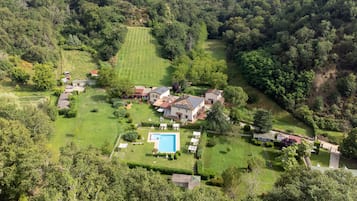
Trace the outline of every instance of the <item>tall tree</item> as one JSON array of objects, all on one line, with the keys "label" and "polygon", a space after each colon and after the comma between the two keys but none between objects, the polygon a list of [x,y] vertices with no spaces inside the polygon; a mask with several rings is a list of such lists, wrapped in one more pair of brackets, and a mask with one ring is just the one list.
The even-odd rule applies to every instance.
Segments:
[{"label": "tall tree", "polygon": [[244,106],[245,106],[247,101],[248,101],[248,96],[245,92],[241,87],[231,86],[227,86],[224,90],[224,94],[223,94],[226,101],[235,105],[239,107]]},{"label": "tall tree", "polygon": [[52,89],[55,85],[55,82],[53,68],[48,64],[36,64],[34,67],[34,75],[32,78],[32,80],[34,84],[35,89],[40,90],[48,90]]},{"label": "tall tree", "polygon": [[264,133],[269,132],[272,128],[272,116],[271,112],[261,109],[260,109],[256,111],[254,115],[254,126],[255,126],[259,129],[255,130],[260,133]]},{"label": "tall tree", "polygon": [[341,150],[342,155],[349,158],[353,158],[356,159],[357,157],[357,129],[355,128],[349,132],[347,137],[343,139],[343,140],[340,146],[339,147],[340,152]]},{"label": "tall tree", "polygon": [[207,115],[206,122],[207,120],[206,128],[213,131],[218,132],[222,134],[230,130],[231,128],[231,126],[228,120],[227,121],[228,116],[224,114],[224,107],[219,101],[215,103],[214,103]]}]

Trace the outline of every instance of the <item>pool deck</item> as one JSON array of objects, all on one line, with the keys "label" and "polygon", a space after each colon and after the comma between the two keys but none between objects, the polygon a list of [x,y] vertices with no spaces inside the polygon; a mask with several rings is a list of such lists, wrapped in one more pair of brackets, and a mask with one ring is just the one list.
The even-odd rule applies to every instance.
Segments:
[{"label": "pool deck", "polygon": [[151,135],[175,135],[176,147],[176,151],[179,151],[180,149],[180,133],[178,132],[150,132],[148,133],[147,142],[152,142],[154,143],[154,147],[155,149],[159,149],[159,140],[151,139]]}]

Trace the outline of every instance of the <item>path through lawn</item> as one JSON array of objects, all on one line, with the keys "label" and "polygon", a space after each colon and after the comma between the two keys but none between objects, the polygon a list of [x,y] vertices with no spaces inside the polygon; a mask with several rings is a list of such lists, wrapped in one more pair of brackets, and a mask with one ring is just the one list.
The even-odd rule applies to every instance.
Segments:
[{"label": "path through lawn", "polygon": [[167,85],[171,85],[170,70],[170,62],[167,60],[160,57],[159,52],[159,47],[155,38],[150,33],[151,29],[142,27],[128,27],[128,32],[124,43],[119,52],[117,56],[117,68],[119,76],[127,78],[137,85],[147,85],[152,86]]}]

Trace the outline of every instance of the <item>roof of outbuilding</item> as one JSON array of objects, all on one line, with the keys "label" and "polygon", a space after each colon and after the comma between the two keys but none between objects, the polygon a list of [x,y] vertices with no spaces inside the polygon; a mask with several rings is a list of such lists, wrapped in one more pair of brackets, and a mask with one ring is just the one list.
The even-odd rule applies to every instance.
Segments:
[{"label": "roof of outbuilding", "polygon": [[158,87],[154,89],[149,93],[155,93],[162,94],[168,91],[170,89],[167,87]]}]

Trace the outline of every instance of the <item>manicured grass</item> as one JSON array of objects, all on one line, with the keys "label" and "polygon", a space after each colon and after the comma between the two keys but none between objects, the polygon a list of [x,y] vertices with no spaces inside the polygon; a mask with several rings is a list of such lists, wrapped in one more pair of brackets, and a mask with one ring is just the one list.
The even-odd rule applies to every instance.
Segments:
[{"label": "manicured grass", "polygon": [[[178,131],[170,131],[173,132],[180,132],[180,140],[181,156],[179,156],[178,160],[169,160],[164,157],[159,158],[152,156],[152,151],[154,147],[154,143],[147,142],[148,132],[171,132],[167,130],[164,131],[156,129],[152,130],[146,127],[147,128],[139,128],[138,130],[139,134],[145,139],[139,140],[139,142],[143,142],[143,145],[134,145],[130,143],[126,149],[119,150],[116,154],[120,161],[127,162],[132,162],[144,164],[148,165],[152,165],[160,167],[175,168],[183,169],[191,171],[193,168],[195,160],[193,154],[187,153],[188,144],[192,135],[192,130],[181,129]],[[123,139],[121,142],[125,142]]]},{"label": "manicured grass", "polygon": [[332,131],[328,131],[319,129],[317,131],[317,135],[322,135],[322,136],[327,138],[328,140],[329,141],[333,143],[338,144],[342,143],[343,140],[345,136],[346,135],[342,132]]},{"label": "manicured grass", "polygon": [[128,27],[128,32],[124,43],[119,52],[117,56],[117,69],[119,76],[127,78],[137,85],[155,86],[166,85],[171,85],[170,70],[170,62],[167,60],[160,57],[159,52],[159,47],[155,38],[150,33],[151,29],[142,27]]},{"label": "manicured grass", "polygon": [[[249,187],[247,183],[254,178],[256,183],[255,191],[258,193],[262,193],[267,191],[272,188],[273,185],[277,178],[280,174],[280,167],[275,165],[275,158],[279,155],[279,151],[275,149],[258,146],[253,145],[246,141],[249,139],[242,138],[237,136],[233,137],[224,136],[222,137],[215,137],[218,143],[213,147],[205,147],[203,154],[203,165],[204,171],[214,172],[216,175],[220,175],[224,170],[232,166],[235,166],[242,169],[247,168],[247,162],[249,158],[254,156],[260,158],[266,162],[266,163],[258,172],[254,173],[249,173],[243,174],[243,181],[241,185],[242,193],[246,193],[247,188]],[[231,147],[231,151],[227,152],[227,147]],[[272,163],[271,167],[267,166]]]},{"label": "manicured grass", "polygon": [[126,110],[130,113],[131,118],[133,119],[133,123],[149,122],[150,120],[153,122],[159,122],[160,118],[160,114],[162,114],[163,113],[158,113],[149,103],[145,102],[134,101],[130,109]]},{"label": "manicured grass", "polygon": [[321,149],[320,150],[320,151],[318,155],[312,153],[310,158],[313,166],[317,166],[318,163],[321,167],[329,167],[330,155],[330,154],[327,150]]},{"label": "manicured grass", "polygon": [[[249,85],[248,84],[241,73],[238,66],[234,63],[228,62],[228,68],[229,84],[242,87],[245,91],[250,97],[254,97],[258,100],[256,102],[247,106],[250,109],[261,108],[269,110],[273,113],[274,117],[273,128],[276,129],[286,131],[291,131],[296,134],[308,136],[313,136],[313,130],[302,122],[293,117],[290,113],[283,109],[276,103],[257,89]],[[223,41],[217,40],[208,40],[205,45],[206,46],[205,50],[212,55],[217,58],[225,58],[224,45]],[[246,121],[251,121],[253,117],[252,118],[252,113],[243,112],[241,118]]]},{"label": "manicured grass", "polygon": [[[74,142],[82,148],[90,145],[95,147],[99,147],[103,145],[105,141],[107,141],[114,144],[117,136],[121,131],[121,127],[116,118],[112,114],[114,109],[105,101],[106,97],[104,90],[98,89],[87,88],[86,92],[79,95],[77,105],[78,112],[76,118],[66,118],[59,116],[55,123],[55,134],[49,139],[49,146],[55,153],[61,147],[70,142]],[[98,112],[91,112],[93,108],[98,108]]]},{"label": "manicured grass", "polygon": [[224,43],[220,40],[207,40],[204,44],[204,50],[215,58],[218,59],[226,59],[226,57],[225,48],[226,48]]},{"label": "manicured grass", "polygon": [[63,73],[63,72],[68,71],[72,74],[71,75],[72,80],[77,79],[86,79],[86,75],[92,70],[97,68],[97,67],[93,60],[91,56],[88,52],[73,50],[62,50],[61,53],[61,59],[59,63],[59,66],[57,70],[57,78],[58,80]]}]

